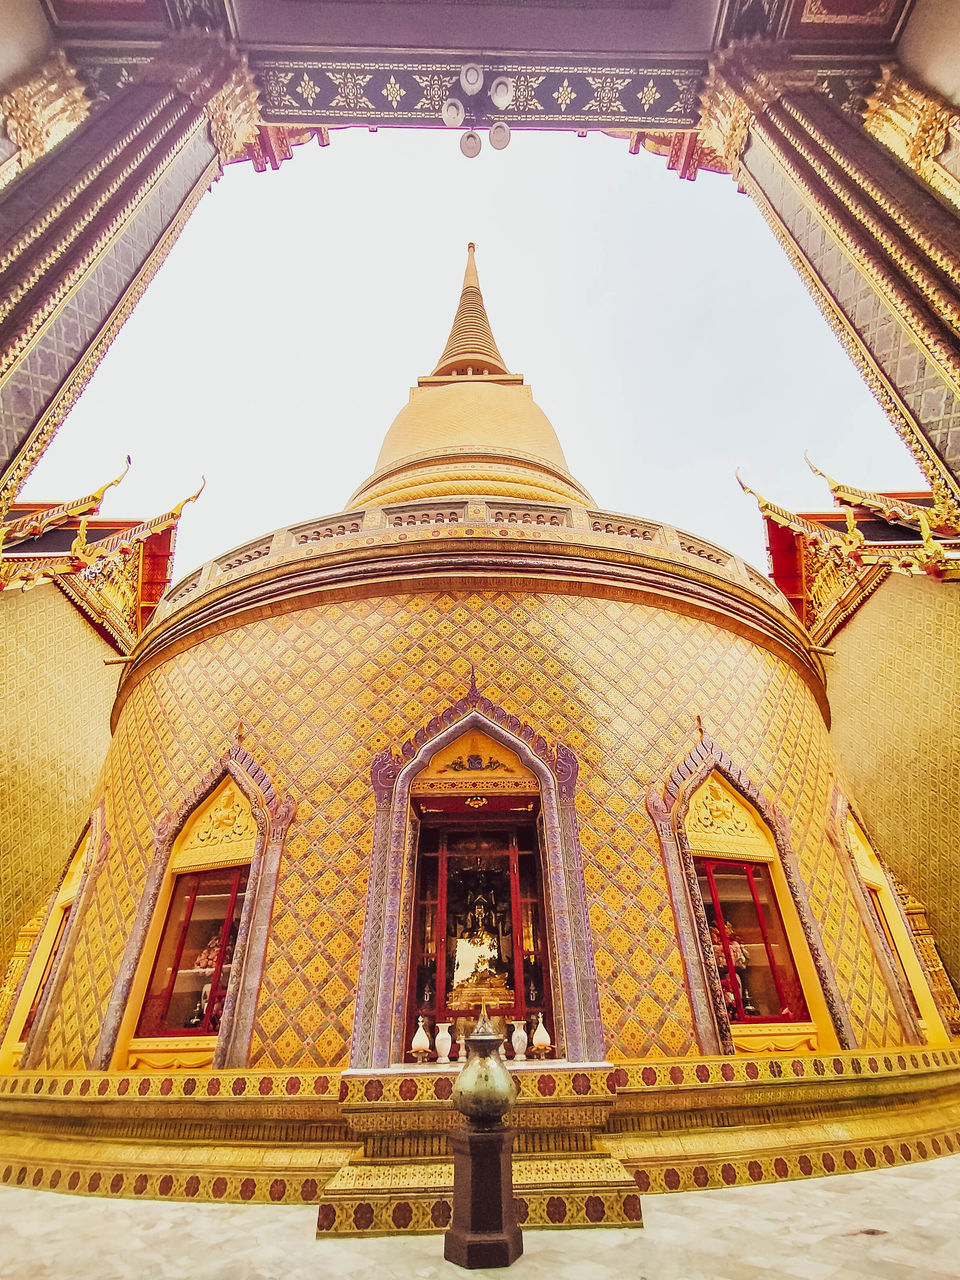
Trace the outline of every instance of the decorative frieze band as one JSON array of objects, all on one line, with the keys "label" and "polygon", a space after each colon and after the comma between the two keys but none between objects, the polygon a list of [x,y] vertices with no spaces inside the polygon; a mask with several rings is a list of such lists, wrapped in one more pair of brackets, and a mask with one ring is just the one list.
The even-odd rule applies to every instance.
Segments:
[{"label": "decorative frieze band", "polygon": [[[496,108],[485,89],[466,104],[473,114],[469,121],[480,128],[501,117],[512,126],[544,129],[663,128],[692,129],[698,121],[698,97],[705,69],[702,59],[645,60],[641,63],[618,60],[529,59],[502,55],[484,62],[485,87],[504,76],[512,82],[513,98],[507,107]],[[450,54],[386,57],[380,52],[359,50],[355,53],[303,58],[257,51],[250,54],[251,70],[259,90],[261,109],[265,123],[295,125],[302,128],[329,126],[393,127],[400,126],[441,127],[440,109],[445,99],[458,94],[462,59]],[[110,98],[137,74],[138,66],[149,59],[150,53],[81,46],[71,49],[93,94]]]}]

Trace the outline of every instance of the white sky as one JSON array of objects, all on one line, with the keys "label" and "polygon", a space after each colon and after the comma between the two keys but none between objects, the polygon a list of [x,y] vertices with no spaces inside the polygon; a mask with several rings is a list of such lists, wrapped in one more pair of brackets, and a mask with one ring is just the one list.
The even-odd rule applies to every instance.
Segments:
[{"label": "white sky", "polygon": [[194,490],[205,473],[207,489],[181,520],[174,577],[268,529],[338,511],[373,466],[382,438],[419,374],[429,373],[442,351],[459,295],[467,240],[476,240],[480,281],[495,337],[510,369],[523,374],[556,429],[571,468],[602,508],[670,521],[766,566],[760,516],[734,479],[736,466],[759,492],[794,509],[826,509],[830,493],[802,462],[804,448],[823,470],[862,488],[923,488],[921,474],[831,333],[754,206],[728,178],[706,173],[687,184],[652,155],[629,156],[625,140],[516,132],[507,150],[464,159],[453,131],[335,131],[328,149],[306,144],[277,173],[233,165],[199,207],[22,495],[57,502],[86,493],[120,470],[126,452],[133,454],[132,472],[104,503],[104,514],[148,519]]}]

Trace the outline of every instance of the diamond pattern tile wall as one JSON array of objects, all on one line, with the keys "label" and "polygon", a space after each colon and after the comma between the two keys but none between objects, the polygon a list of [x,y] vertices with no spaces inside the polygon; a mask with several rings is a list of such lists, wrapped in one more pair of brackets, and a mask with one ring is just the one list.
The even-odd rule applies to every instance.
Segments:
[{"label": "diamond pattern tile wall", "polygon": [[876,848],[907,887],[924,903],[947,969],[955,978],[960,972],[960,877],[957,873],[957,850],[960,845],[957,762],[960,757],[960,725],[956,714],[960,696],[960,590],[956,584],[894,574],[871,596],[832,641],[838,651],[829,664],[829,687],[835,707],[834,738],[838,754]]},{"label": "diamond pattern tile wall", "polygon": [[824,831],[832,773],[828,738],[813,697],[780,659],[711,624],[644,604],[539,594],[437,592],[331,603],[256,621],[210,638],[161,665],[140,683],[124,707],[104,774],[110,842],[109,861],[84,925],[47,1056],[49,1065],[74,1066],[88,1061],[149,858],[154,824],[217,760],[241,720],[245,745],[270,775],[279,793],[294,796],[298,810],[287,835],[251,1053],[252,1066],[344,1065],[349,1051],[374,812],[368,772],[373,753],[400,742],[465,691],[472,662],[482,692],[580,756],[579,820],[605,1030],[611,1057],[683,1056],[697,1051],[662,856],[644,805],[645,793],[696,741],[696,715],[790,818],[806,874],[824,887],[813,900],[859,1036],[899,1043],[900,1036],[865,935],[847,906],[836,852]]},{"label": "diamond pattern tile wall", "polygon": [[89,813],[90,800],[109,742],[109,713],[117,683],[117,667],[105,667],[102,659],[116,655],[55,586],[49,583],[25,593],[5,591],[0,599],[0,650],[5,658],[0,673],[0,973],[5,969],[20,927],[37,912],[55,888]]}]

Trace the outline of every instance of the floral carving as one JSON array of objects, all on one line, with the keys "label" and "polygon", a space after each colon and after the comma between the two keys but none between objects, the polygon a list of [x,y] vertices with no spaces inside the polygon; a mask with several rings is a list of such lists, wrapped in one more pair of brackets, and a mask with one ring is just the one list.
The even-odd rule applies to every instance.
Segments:
[{"label": "floral carving", "polygon": [[285,106],[296,107],[298,104],[296,100],[287,90],[293,75],[293,72],[281,72],[273,68],[262,73],[264,97],[268,105],[275,108]]},{"label": "floral carving", "polygon": [[393,110],[397,110],[401,99],[406,95],[406,90],[401,87],[393,74],[390,78],[386,85],[381,91],[383,96],[388,100]]},{"label": "floral carving", "polygon": [[560,108],[561,112],[566,112],[567,109],[578,96],[570,85],[567,77],[564,77],[563,81],[553,95]]},{"label": "floral carving", "polygon": [[423,91],[423,95],[416,105],[416,110],[420,111],[425,110],[438,113],[447,96],[447,92],[454,82],[454,77],[435,72],[425,75],[414,75],[414,79]]},{"label": "floral carving", "polygon": [[662,96],[655,87],[652,77],[640,91],[637,96],[642,107],[645,113],[649,112],[650,108]]},{"label": "floral carving", "polygon": [[620,99],[621,92],[629,83],[629,77],[622,78],[613,76],[588,76],[586,78],[594,92],[592,97],[584,106],[584,111],[593,111],[603,114],[624,113],[625,109]]},{"label": "floral carving", "polygon": [[351,111],[366,109],[373,110],[373,105],[365,96],[364,89],[371,78],[370,74],[360,74],[353,71],[333,72],[325,72],[337,88],[337,93],[331,104],[331,108],[339,108]]},{"label": "floral carving", "polygon": [[712,780],[695,798],[691,804],[687,820],[687,831],[711,835],[736,836],[746,835],[750,828],[743,813],[716,780]]},{"label": "floral carving", "polygon": [[533,111],[542,111],[542,105],[536,97],[536,91],[545,78],[544,76],[533,76],[527,73],[519,73],[513,78],[514,88],[514,95],[509,109],[520,112]]},{"label": "floral carving", "polygon": [[297,91],[311,108],[316,97],[319,92],[319,88],[306,72],[304,72],[297,86]]},{"label": "floral carving", "polygon": [[58,50],[30,80],[0,97],[0,114],[9,139],[20,151],[19,161],[21,169],[33,162],[66,136],[87,116],[90,104],[82,86],[63,52]]},{"label": "floral carving", "polygon": [[236,842],[244,842],[254,840],[257,834],[257,825],[250,804],[232,781],[217,799],[213,806],[203,815],[189,833],[184,842],[183,851],[200,847],[209,848]]}]

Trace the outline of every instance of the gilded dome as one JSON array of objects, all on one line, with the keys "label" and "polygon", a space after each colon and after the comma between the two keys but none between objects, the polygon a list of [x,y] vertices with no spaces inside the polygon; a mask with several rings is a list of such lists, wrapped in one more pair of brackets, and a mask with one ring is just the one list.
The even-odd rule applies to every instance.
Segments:
[{"label": "gilded dome", "polygon": [[361,503],[383,505],[464,493],[481,493],[531,501],[592,503],[589,493],[571,476],[554,428],[519,375],[508,373],[492,336],[479,288],[471,243],[461,297],[448,342],[433,375],[421,379],[387,432],[373,473],[351,498],[351,506]]}]

